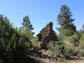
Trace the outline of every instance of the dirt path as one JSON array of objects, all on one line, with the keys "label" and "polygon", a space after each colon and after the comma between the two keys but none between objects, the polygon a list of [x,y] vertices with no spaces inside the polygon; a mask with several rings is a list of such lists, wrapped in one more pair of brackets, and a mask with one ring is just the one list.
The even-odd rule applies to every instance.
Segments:
[{"label": "dirt path", "polygon": [[80,60],[72,60],[70,61],[65,62],[67,63],[84,63],[84,61]]},{"label": "dirt path", "polygon": [[41,58],[32,56],[28,56],[36,60],[37,61],[39,61],[41,63],[84,63],[84,60],[67,60],[63,62],[60,62],[55,60],[51,60],[47,58]]}]

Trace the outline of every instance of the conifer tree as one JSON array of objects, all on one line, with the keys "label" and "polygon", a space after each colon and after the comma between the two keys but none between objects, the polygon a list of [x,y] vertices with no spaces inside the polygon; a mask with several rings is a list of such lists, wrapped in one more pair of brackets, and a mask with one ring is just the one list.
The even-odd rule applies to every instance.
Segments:
[{"label": "conifer tree", "polygon": [[33,28],[28,16],[25,16],[23,19],[23,24],[22,22],[23,28],[27,28],[29,31],[33,30]]},{"label": "conifer tree", "polygon": [[60,12],[57,18],[58,23],[60,26],[58,29],[58,30],[60,33],[61,34],[66,36],[70,36],[73,35],[76,30],[76,28],[74,24],[73,23],[74,19],[71,18],[72,16],[71,12],[68,6],[66,5],[62,5],[61,9],[60,7]]},{"label": "conifer tree", "polygon": [[34,33],[34,32],[31,31],[34,29],[30,21],[28,16],[25,16],[23,19],[22,27],[20,28],[20,32],[21,34],[26,36],[28,38],[32,38]]}]

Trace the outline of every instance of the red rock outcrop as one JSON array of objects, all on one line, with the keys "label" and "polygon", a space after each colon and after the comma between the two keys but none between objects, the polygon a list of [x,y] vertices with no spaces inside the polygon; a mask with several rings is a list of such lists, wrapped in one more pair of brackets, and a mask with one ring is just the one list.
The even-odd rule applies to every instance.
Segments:
[{"label": "red rock outcrop", "polygon": [[46,45],[47,44],[51,41],[53,41],[57,40],[57,38],[54,31],[53,30],[53,23],[51,21],[48,25],[47,23],[47,26],[41,30],[39,34],[37,35],[38,39],[38,40],[42,42],[41,45],[41,46],[43,49]]}]

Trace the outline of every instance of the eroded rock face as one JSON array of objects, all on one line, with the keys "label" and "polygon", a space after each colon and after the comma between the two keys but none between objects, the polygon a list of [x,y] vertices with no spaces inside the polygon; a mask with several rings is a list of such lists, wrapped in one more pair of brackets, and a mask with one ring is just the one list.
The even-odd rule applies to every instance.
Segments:
[{"label": "eroded rock face", "polygon": [[56,38],[55,33],[53,30],[53,23],[51,21],[48,25],[47,23],[47,26],[41,30],[39,34],[38,35],[37,34],[38,40],[42,42],[41,45],[41,46],[43,49],[46,45],[47,44],[51,41],[53,41],[57,40],[57,36]]}]

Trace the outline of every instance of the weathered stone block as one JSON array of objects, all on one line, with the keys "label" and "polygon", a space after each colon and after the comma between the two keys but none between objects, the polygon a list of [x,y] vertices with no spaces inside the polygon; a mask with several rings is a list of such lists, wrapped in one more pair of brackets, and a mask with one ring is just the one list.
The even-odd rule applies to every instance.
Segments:
[{"label": "weathered stone block", "polygon": [[43,28],[37,36],[39,41],[43,42],[41,43],[41,47],[43,47],[43,49],[46,45],[47,44],[51,41],[53,41],[57,40],[57,38],[55,32],[53,30],[53,23],[51,22],[48,24],[47,24],[45,28]]}]

